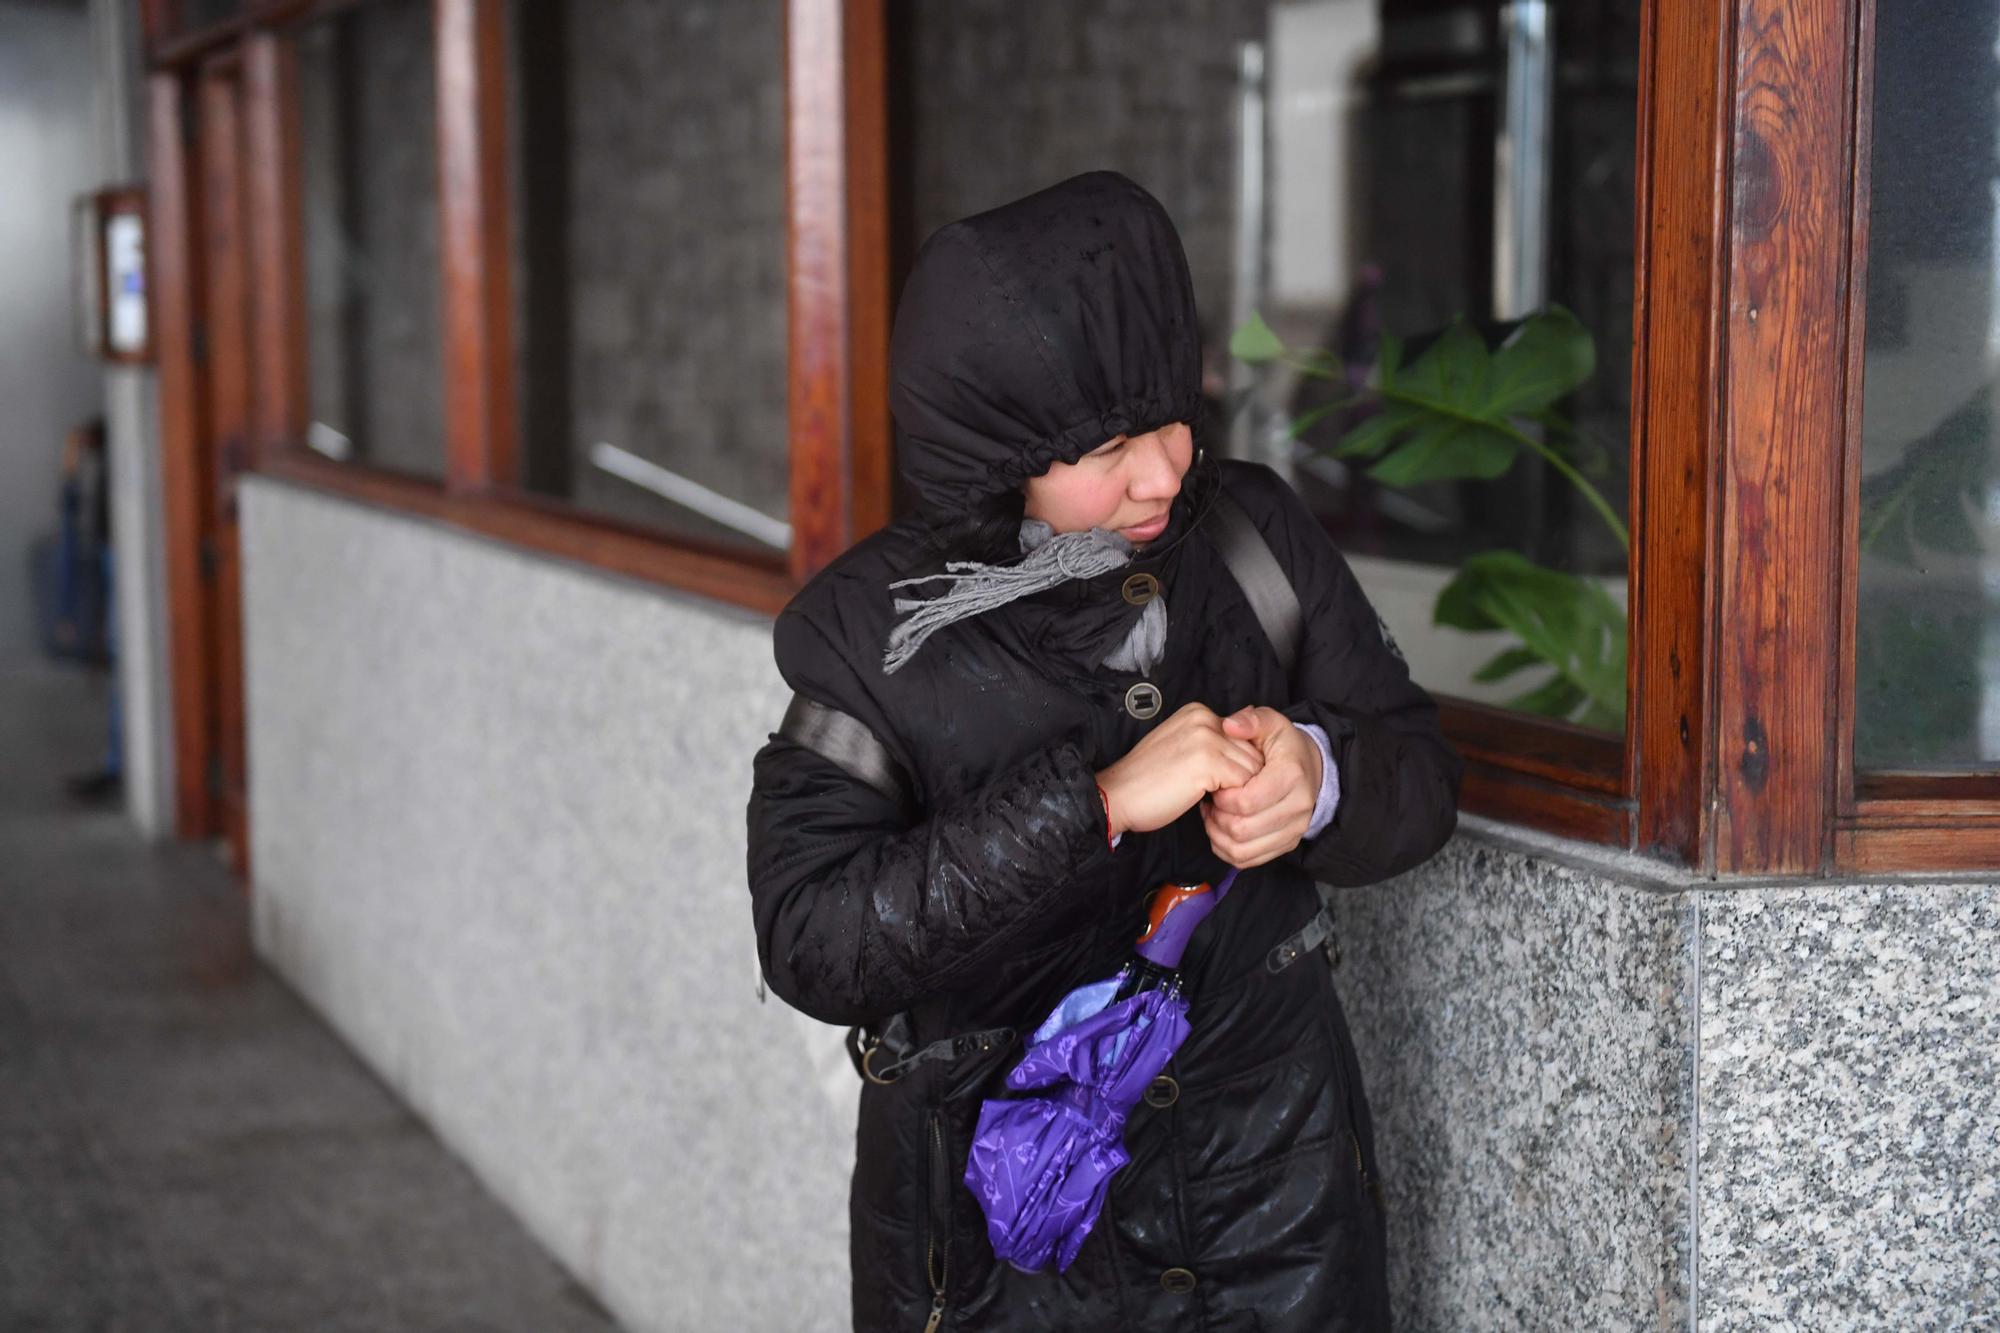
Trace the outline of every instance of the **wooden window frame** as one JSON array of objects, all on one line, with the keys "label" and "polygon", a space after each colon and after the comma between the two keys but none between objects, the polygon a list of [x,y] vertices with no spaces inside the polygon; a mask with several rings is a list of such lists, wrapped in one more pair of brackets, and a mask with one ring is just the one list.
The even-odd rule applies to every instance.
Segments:
[{"label": "wooden window frame", "polygon": [[[1679,862],[1711,875],[1951,870],[2000,865],[2000,774],[1855,773],[1852,762],[1861,375],[1874,0],[1648,0],[1642,37],[1636,157],[1628,707],[1622,738],[1454,699],[1440,701],[1447,730],[1467,758],[1467,810]],[[792,549],[766,558],[594,516],[505,486],[517,453],[507,241],[503,0],[435,0],[446,395],[446,477],[437,483],[321,459],[298,446],[305,388],[293,61],[283,29],[358,0],[262,0],[208,33],[170,35],[173,0],[146,0],[153,40],[155,144],[180,105],[160,84],[222,44],[242,43],[245,59],[258,328],[254,444],[255,470],[455,524],[537,550],[772,614],[843,549],[889,520],[892,488],[887,398],[891,249],[886,0],[785,0]],[[163,376],[189,371],[162,341]]]},{"label": "wooden window frame", "polygon": [[300,24],[371,0],[263,0],[223,24],[183,35],[173,25],[172,0],[153,0],[147,11],[156,77],[191,68],[218,50],[240,46],[245,66],[255,291],[257,404],[250,470],[379,505],[418,513],[532,549],[772,615],[841,550],[889,521],[891,464],[887,397],[886,162],[880,5],[859,0],[789,0],[785,15],[791,548],[767,555],[595,514],[514,486],[518,457],[509,240],[504,0],[431,0],[436,60],[445,466],[437,479],[322,458],[305,446],[305,301],[298,165],[297,62],[291,34]]},{"label": "wooden window frame", "polygon": [[[1633,370],[1631,628],[1625,741],[1446,700],[1446,727],[1467,757],[1466,809],[1678,861],[1710,875],[1827,875],[1979,870],[2000,866],[2000,773],[1856,773],[1853,760],[1860,468],[1874,0],[1715,0],[1701,4],[1656,0],[1648,6],[1641,60]],[[1605,782],[1607,755],[1623,748],[1617,783]]]}]

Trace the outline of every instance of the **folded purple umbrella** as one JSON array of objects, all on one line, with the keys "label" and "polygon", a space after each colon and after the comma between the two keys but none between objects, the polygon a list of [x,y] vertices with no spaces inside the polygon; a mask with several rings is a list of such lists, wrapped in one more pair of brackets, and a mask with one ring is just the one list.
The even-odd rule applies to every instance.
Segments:
[{"label": "folded purple umbrella", "polygon": [[1148,928],[1136,946],[1138,956],[1114,977],[1070,991],[1029,1039],[1026,1054],[1005,1080],[1013,1091],[1043,1090],[1035,1096],[984,1101],[964,1178],[987,1215],[989,1238],[997,1256],[1022,1271],[1067,1270],[1101,1212],[1112,1176],[1130,1161],[1122,1137],[1128,1114],[1188,1036],[1187,1006],[1177,970],[1192,932],[1234,885],[1234,868],[1214,885],[1167,885],[1155,893]]}]

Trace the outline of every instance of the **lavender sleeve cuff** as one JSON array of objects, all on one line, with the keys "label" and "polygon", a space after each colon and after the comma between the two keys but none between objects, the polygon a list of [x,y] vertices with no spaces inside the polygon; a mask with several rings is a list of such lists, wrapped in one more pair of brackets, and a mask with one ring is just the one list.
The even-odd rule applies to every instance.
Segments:
[{"label": "lavender sleeve cuff", "polygon": [[1312,723],[1299,723],[1297,728],[1311,738],[1320,751],[1322,759],[1322,778],[1314,809],[1305,835],[1308,839],[1318,835],[1331,821],[1337,808],[1340,794],[1339,775],[1331,753],[1330,744],[1323,728]]}]

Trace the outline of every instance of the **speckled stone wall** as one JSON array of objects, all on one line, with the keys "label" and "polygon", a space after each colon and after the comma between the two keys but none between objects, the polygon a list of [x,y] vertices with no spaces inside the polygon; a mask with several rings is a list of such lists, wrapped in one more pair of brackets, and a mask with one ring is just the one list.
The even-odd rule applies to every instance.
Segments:
[{"label": "speckled stone wall", "polygon": [[[846,1181],[852,1163],[855,1084],[833,1031],[756,996],[741,844],[750,757],[784,705],[765,621],[253,475],[240,483],[257,946],[630,1328],[832,1330],[847,1326]],[[1391,1220],[1392,1284],[1404,1333],[1522,1329],[1707,1331],[1992,1328],[2000,1290],[2000,883],[1721,886],[1470,820],[1440,858],[1395,882],[1340,894],[1341,987],[1374,1109]]]},{"label": "speckled stone wall", "polygon": [[1940,1330],[2000,1327],[2000,886],[1957,882],[1703,892],[1701,898],[1699,1325],[1704,1333],[1871,1328]]},{"label": "speckled stone wall", "polygon": [[1398,1327],[1406,1330],[1591,1329],[1686,1329],[1689,1297],[1688,1163],[1692,1092],[1692,900],[1462,836],[1429,865],[1385,885],[1335,897],[1343,950],[1335,978],[1352,1027],[1374,1116],[1389,1225]]},{"label": "speckled stone wall", "polygon": [[787,699],[770,658],[768,622],[503,547],[473,536],[252,476],[241,483],[255,945],[630,1329],[836,1330],[847,1327],[846,1200],[857,1086],[834,1031],[758,996],[742,847],[751,758]]},{"label": "speckled stone wall", "polygon": [[1422,1330],[1561,1328],[1727,1331],[1984,1328],[2000,1320],[2000,888],[1990,881],[1726,886],[1672,875],[1655,865],[1467,821],[1459,839],[1417,873],[1336,899],[1344,943],[1338,979],[1368,1080],[1391,1215],[1392,1275],[1400,1328]]}]

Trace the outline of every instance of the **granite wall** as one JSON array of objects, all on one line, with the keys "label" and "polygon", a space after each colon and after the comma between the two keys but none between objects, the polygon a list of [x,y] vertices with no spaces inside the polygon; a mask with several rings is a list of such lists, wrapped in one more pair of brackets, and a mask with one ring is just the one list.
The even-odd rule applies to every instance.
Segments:
[{"label": "granite wall", "polygon": [[1465,1331],[1526,1327],[1722,1331],[1984,1328],[2000,1307],[2000,887],[1978,879],[1840,884],[1721,884],[1470,819],[1442,856],[1403,879],[1336,898],[1344,944],[1339,980],[1368,1078],[1392,1219],[1393,1279],[1403,1328]]},{"label": "granite wall", "polygon": [[1439,1330],[1685,1328],[1689,1295],[1688,1164],[1692,1104],[1693,904],[1685,897],[1521,854],[1463,834],[1430,864],[1388,885],[1335,897],[1343,950],[1336,976],[1367,1078],[1391,1220],[1392,1278],[1402,1328]]},{"label": "granite wall", "polygon": [[[834,1032],[756,995],[740,841],[750,756],[783,708],[766,621],[254,475],[242,481],[243,567],[257,947],[630,1328],[842,1329],[846,1317],[845,1200],[856,1089]],[[1975,880],[1726,887],[1470,820],[1440,858],[1397,881],[1337,898],[1344,954],[1337,974],[1374,1103],[1391,1223],[1401,1329],[1794,1330],[1989,1328],[2000,1303],[2000,884]]]},{"label": "granite wall", "polygon": [[2000,1323],[2000,886],[1962,881],[1704,891],[1699,896],[1701,999],[1698,1040],[1699,1328],[1715,1333],[1861,1328],[1934,1329],[1991,1328]]}]

